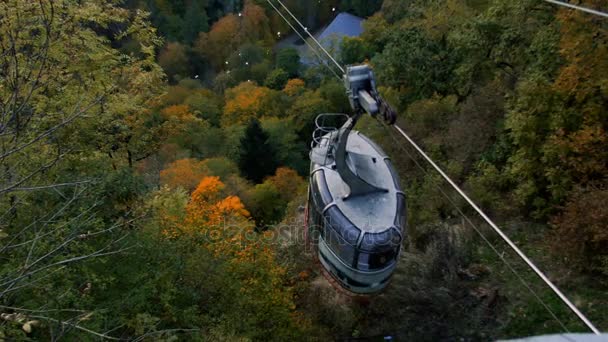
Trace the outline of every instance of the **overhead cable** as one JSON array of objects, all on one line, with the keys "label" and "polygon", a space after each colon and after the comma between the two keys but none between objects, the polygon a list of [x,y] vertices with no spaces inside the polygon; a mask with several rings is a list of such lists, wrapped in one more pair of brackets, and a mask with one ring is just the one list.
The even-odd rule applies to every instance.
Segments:
[{"label": "overhead cable", "polygon": [[[553,291],[586,326],[597,335],[601,335],[599,331],[589,320],[540,270],[513,242],[455,183],[398,125],[393,125],[398,132],[423,156],[426,161],[430,163],[433,167],[458,193],[470,205],[474,208],[477,212],[494,230],[539,277],[546,285],[550,287]],[[344,73],[344,69],[305,27],[301,23],[285,5],[280,0],[276,0],[323,51],[338,67]],[[573,8],[596,14],[604,15],[604,13],[591,10],[553,0],[544,0],[561,5],[568,5]],[[270,0],[266,0],[273,8],[293,30],[292,24],[282,14]]]},{"label": "overhead cable", "polygon": [[394,125],[395,128],[424,158],[459,194],[493,229],[539,277],[546,285],[550,287],[553,291],[588,328],[598,335],[600,335],[600,332],[589,320],[548,278],[515,244],[464,192],[411,138],[397,125]]},{"label": "overhead cable", "polygon": [[[266,0],[269,4],[281,17],[290,27],[309,47],[316,55],[322,63],[323,59],[323,58],[319,53],[298,31],[291,23],[280,11],[270,0]],[[334,69],[325,64],[328,69],[332,72],[337,79],[341,80],[342,78],[338,75]]]},{"label": "overhead cable", "polygon": [[323,46],[319,42],[309,31],[308,28],[303,25],[293,14],[283,3],[282,1],[278,0],[276,0],[288,13],[298,24],[308,35],[319,47],[335,64],[341,71],[344,75],[345,71],[345,70]]},{"label": "overhead cable", "polygon": [[[482,239],[523,285],[545,309],[560,326],[564,332],[570,332],[564,323],[559,319],[555,313],[549,306],[530,285],[524,278],[507,259],[494,245],[485,235],[482,231],[459,207],[437,182],[433,181],[433,183],[437,189],[455,209],[469,224]],[[432,179],[429,173],[414,157],[397,139],[391,130],[388,130],[388,134],[394,142],[413,162],[429,179]]]},{"label": "overhead cable", "polygon": [[607,13],[592,9],[581,6],[568,3],[562,1],[554,0],[544,0],[544,1],[560,6],[566,7],[577,10],[596,15],[608,18],[608,13]]}]

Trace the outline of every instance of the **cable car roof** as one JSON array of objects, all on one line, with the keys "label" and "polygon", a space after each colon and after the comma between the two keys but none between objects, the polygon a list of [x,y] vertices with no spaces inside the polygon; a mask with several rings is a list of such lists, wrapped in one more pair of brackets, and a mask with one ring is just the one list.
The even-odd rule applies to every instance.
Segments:
[{"label": "cable car roof", "polygon": [[[397,214],[397,193],[402,193],[388,157],[379,147],[366,137],[357,131],[352,131],[347,142],[347,163],[360,177],[388,191],[371,193],[363,196],[344,198],[348,193],[348,187],[343,181],[338,172],[329,165],[325,167],[314,164],[313,174],[319,170],[323,170],[326,185],[331,197],[330,201],[324,201],[326,206],[332,203],[358,228],[363,232],[374,233],[380,233],[395,226],[395,219]],[[323,183],[316,185],[322,187]],[[319,189],[321,193],[325,189]]]}]

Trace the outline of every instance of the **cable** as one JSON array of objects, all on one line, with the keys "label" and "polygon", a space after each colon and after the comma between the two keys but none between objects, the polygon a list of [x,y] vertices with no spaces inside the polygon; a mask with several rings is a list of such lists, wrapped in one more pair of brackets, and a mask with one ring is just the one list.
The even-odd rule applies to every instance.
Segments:
[{"label": "cable", "polygon": [[313,40],[325,53],[336,65],[341,71],[344,75],[345,71],[345,70],[333,57],[319,42],[308,30],[293,14],[280,0],[276,0],[289,14],[298,24]]},{"label": "cable", "polygon": [[[298,36],[302,39],[317,56],[321,62],[323,62],[323,58],[322,57],[316,49],[304,38],[289,21],[270,0],[266,0],[270,5],[283,19]],[[343,79],[337,74],[335,70],[328,65],[324,64],[339,80]]]},{"label": "cable", "polygon": [[600,332],[578,309],[538,268],[512,241],[460,188],[455,183],[401,128],[397,125],[394,125],[395,128],[424,158],[459,194],[472,207],[517,254],[557,295],[578,317],[583,323],[597,335],[600,335]]},{"label": "cable", "polygon": [[608,13],[603,12],[576,5],[571,4],[560,1],[554,0],[544,0],[544,1],[560,6],[562,6],[592,14],[608,18]]},{"label": "cable", "polygon": [[[548,312],[552,317],[561,327],[566,332],[570,332],[563,322],[562,322],[548,305],[516,270],[512,264],[499,251],[467,215],[462,211],[445,191],[441,188],[437,182],[433,182],[435,186],[441,193],[458,212],[471,226],[489,247],[518,279],[524,286]],[[386,125],[383,125],[387,130],[391,138],[395,143],[414,163],[428,178],[432,180],[428,171],[422,167],[407,149],[398,142],[393,133]]]},{"label": "cable", "polygon": [[[451,179],[398,125],[393,125],[395,128],[436,170],[477,212],[494,230],[517,254],[553,291],[577,316],[585,325],[597,335],[601,335],[599,331],[557,287],[541,272],[538,268],[510,239]],[[310,33],[284,4],[280,0],[276,0],[325,53],[338,67],[344,73],[346,72],[340,65]],[[561,5],[568,5],[573,8],[600,15],[605,15],[601,12],[598,12],[577,6],[566,4],[558,1],[550,0],[544,0]],[[293,27],[271,2],[267,1],[293,29]]]}]

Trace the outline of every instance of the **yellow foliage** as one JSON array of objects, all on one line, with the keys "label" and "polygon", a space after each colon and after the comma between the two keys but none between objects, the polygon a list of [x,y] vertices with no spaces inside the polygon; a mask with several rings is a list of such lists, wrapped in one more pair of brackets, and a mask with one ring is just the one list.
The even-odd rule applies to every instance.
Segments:
[{"label": "yellow foliage", "polygon": [[281,167],[276,170],[275,175],[268,178],[267,181],[273,184],[279,192],[284,199],[288,202],[292,200],[298,193],[299,188],[304,185],[304,180],[292,169],[285,167]]}]

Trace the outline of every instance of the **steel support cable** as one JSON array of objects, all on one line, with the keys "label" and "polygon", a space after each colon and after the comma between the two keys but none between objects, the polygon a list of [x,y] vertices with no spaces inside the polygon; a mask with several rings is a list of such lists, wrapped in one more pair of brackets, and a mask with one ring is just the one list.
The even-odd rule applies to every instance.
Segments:
[{"label": "steel support cable", "polygon": [[[433,182],[433,184],[456,210],[471,226],[482,239],[524,286],[535,298],[561,327],[565,332],[570,333],[569,329],[565,325],[548,305],[519,273],[511,263],[505,257],[483,233],[479,227],[464,213],[447,193],[441,188],[437,182]],[[399,142],[390,129],[386,124],[382,126],[386,128],[389,135],[394,142],[414,163],[426,176],[430,178],[430,173],[424,168],[420,164],[408,150],[401,144]]]},{"label": "steel support cable", "polygon": [[[322,57],[316,49],[305,39],[291,23],[270,0],[266,0],[273,9],[274,9],[296,34],[302,39],[317,56],[321,62],[323,62],[323,58]],[[335,70],[328,65],[324,64],[336,77],[337,79],[342,80],[342,78],[337,74]]]},{"label": "steel support cable", "polygon": [[[538,276],[544,283],[550,287],[553,291],[586,326],[597,335],[601,335],[599,331],[578,309],[536,266],[484,212],[470,199],[420,147],[397,125],[393,125],[398,132],[429,162],[440,174],[478,213],[494,230]],[[280,0],[276,0],[305,31],[325,53],[340,69],[344,74],[345,70],[340,65],[310,33],[284,4]],[[581,10],[592,11],[585,8],[579,8],[580,6],[573,7]],[[268,0],[267,0],[274,9],[278,11],[274,5]],[[565,5],[567,4],[559,2],[560,5]],[[287,19],[281,14],[284,20]],[[288,22],[291,27],[292,25]]]},{"label": "steel support cable", "polygon": [[537,275],[546,285],[550,287],[553,291],[586,326],[596,335],[600,335],[600,332],[589,320],[547,277],[515,244],[464,192],[455,183],[405,132],[397,125],[394,125],[395,128],[416,150],[458,193],[493,229]]},{"label": "steel support cable", "polygon": [[345,71],[345,70],[333,57],[319,42],[308,30],[293,14],[282,2],[281,0],[276,0],[288,13],[298,24],[308,35],[319,47],[336,65],[341,71],[344,75]]},{"label": "steel support cable", "polygon": [[577,10],[596,15],[608,18],[608,13],[603,12],[596,10],[568,3],[562,1],[554,0],[543,0],[545,1],[556,5],[565,7]]}]

